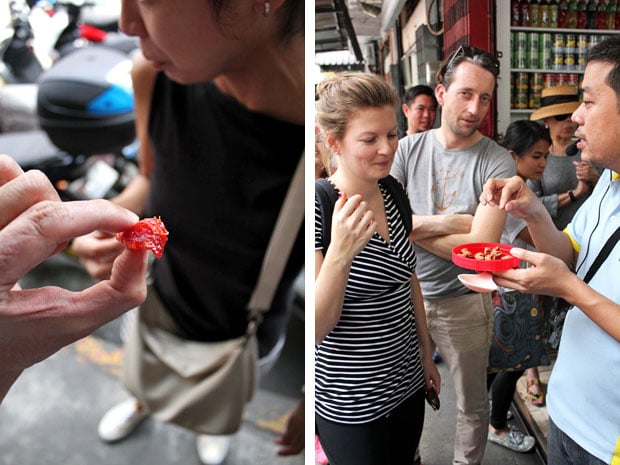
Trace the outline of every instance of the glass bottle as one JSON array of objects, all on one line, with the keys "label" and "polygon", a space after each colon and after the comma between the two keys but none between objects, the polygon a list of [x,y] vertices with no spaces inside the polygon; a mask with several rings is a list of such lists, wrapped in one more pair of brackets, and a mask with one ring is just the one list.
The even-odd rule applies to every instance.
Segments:
[{"label": "glass bottle", "polygon": [[558,8],[558,28],[566,28],[567,26],[568,12],[568,0],[560,0]]},{"label": "glass bottle", "polygon": [[606,10],[607,4],[602,0],[598,0],[597,12],[596,17],[596,29],[606,29],[607,23],[606,17],[607,15]]},{"label": "glass bottle", "polygon": [[549,6],[549,27],[552,28],[557,28],[558,26],[558,19],[559,1],[557,0],[551,0]]},{"label": "glass bottle", "polygon": [[528,27],[530,26],[529,13],[529,0],[521,0],[520,4],[521,8],[521,25],[524,27]]},{"label": "glass bottle", "polygon": [[568,5],[567,19],[566,23],[566,27],[570,29],[575,29],[577,26],[577,0],[569,0]]},{"label": "glass bottle", "polygon": [[607,27],[605,28],[612,30],[615,28],[616,17],[617,11],[617,0],[610,0],[607,5],[606,14],[607,23]]},{"label": "glass bottle", "polygon": [[518,0],[511,0],[511,26],[522,26],[521,20],[520,1]]},{"label": "glass bottle", "polygon": [[549,6],[550,0],[541,0],[539,4],[539,23],[540,27],[544,28],[548,28],[550,25]]},{"label": "glass bottle", "polygon": [[529,15],[530,27],[540,27],[540,12],[539,8],[540,4],[540,0],[530,0],[529,7]]},{"label": "glass bottle", "polygon": [[577,5],[577,16],[576,27],[579,29],[585,29],[587,22],[587,0],[578,0]]},{"label": "glass bottle", "polygon": [[596,15],[597,5],[596,0],[589,0],[587,4],[586,13],[586,29],[596,29]]}]

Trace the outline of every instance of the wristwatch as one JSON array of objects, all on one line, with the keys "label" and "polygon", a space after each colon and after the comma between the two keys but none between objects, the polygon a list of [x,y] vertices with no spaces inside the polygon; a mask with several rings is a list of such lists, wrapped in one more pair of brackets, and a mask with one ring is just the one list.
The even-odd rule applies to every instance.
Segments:
[{"label": "wristwatch", "polygon": [[572,190],[569,190],[567,193],[572,203],[577,201],[577,197],[574,194]]}]

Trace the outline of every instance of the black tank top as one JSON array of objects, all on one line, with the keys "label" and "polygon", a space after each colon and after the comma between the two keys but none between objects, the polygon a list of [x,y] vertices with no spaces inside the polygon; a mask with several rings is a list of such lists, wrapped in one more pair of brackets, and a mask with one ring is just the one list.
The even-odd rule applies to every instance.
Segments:
[{"label": "black tank top", "polygon": [[[153,272],[156,288],[182,335],[190,339],[212,341],[228,339],[243,334],[247,325],[247,304],[258,277],[264,254],[289,184],[302,152],[304,141],[304,126],[278,120],[250,111],[234,99],[220,92],[213,83],[182,85],[175,83],[160,72],[156,80],[152,99],[149,132],[154,148],[154,163],[146,215],[161,217],[171,234],[163,257],[155,262]],[[283,328],[292,299],[292,284],[303,264],[303,230],[302,226],[270,311],[258,334],[262,353],[273,346]]]}]

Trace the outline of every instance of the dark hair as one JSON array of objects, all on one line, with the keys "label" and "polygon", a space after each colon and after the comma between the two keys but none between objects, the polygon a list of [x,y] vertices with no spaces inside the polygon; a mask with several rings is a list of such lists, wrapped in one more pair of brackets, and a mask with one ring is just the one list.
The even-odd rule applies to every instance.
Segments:
[{"label": "dark hair", "polygon": [[612,36],[589,49],[586,54],[586,63],[595,62],[601,62],[613,64],[613,67],[608,74],[605,81],[615,92],[618,97],[618,101],[620,106],[620,36]]},{"label": "dark hair", "polygon": [[421,84],[417,85],[411,87],[407,89],[403,98],[403,103],[409,106],[418,95],[427,95],[431,97],[436,105],[438,104],[437,100],[434,94],[434,90],[429,86]]},{"label": "dark hair", "polygon": [[[305,30],[305,5],[303,1],[299,0],[286,0],[281,8],[284,13],[285,20],[280,30],[281,40],[286,41],[298,35],[303,35]],[[223,8],[225,10],[226,0],[211,0],[212,6],[216,17],[219,21]]]},{"label": "dark hair", "polygon": [[498,59],[493,55],[481,49],[467,45],[461,45],[450,55],[448,59],[443,62],[436,74],[436,79],[438,84],[442,84],[446,89],[450,86],[455,71],[459,64],[463,62],[469,62],[486,70],[493,74],[496,85],[500,70],[500,65]]},{"label": "dark hair", "polygon": [[522,157],[532,146],[541,140],[548,142],[551,146],[552,142],[548,129],[538,122],[524,119],[512,122],[507,128],[506,133],[500,144],[508,150],[512,150],[518,157]]},{"label": "dark hair", "polygon": [[385,106],[392,106],[395,110],[399,99],[394,90],[385,79],[375,74],[365,73],[343,72],[317,85],[316,120],[322,130],[335,136],[339,139],[343,137],[347,125],[353,116],[360,110],[366,108],[377,108]]}]

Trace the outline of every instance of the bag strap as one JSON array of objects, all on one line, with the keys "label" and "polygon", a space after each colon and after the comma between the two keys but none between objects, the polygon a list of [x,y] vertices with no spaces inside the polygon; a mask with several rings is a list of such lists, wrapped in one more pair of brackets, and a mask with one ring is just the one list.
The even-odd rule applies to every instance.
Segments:
[{"label": "bag strap", "polygon": [[594,261],[583,279],[584,283],[588,283],[606,259],[620,238],[620,226],[615,231],[609,238],[606,242]]},{"label": "bag strap", "polygon": [[249,302],[248,309],[251,315],[250,323],[254,322],[259,323],[263,313],[270,309],[275,293],[280,281],[304,217],[304,168],[305,152],[303,152],[288,189],[286,197],[282,206],[263,260],[258,280]]},{"label": "bag strap", "polygon": [[389,175],[381,180],[392,195],[394,201],[404,223],[407,234],[407,236],[412,232],[412,210],[411,205],[404,188],[398,180],[392,176]]},{"label": "bag strap", "polygon": [[322,234],[323,256],[327,252],[331,239],[331,230],[334,205],[338,198],[338,193],[330,181],[324,178],[321,178],[315,181],[315,195],[318,200],[322,219]]},{"label": "bag strap", "polygon": [[[322,178],[315,181],[315,196],[317,197],[322,217],[323,255],[325,255],[331,240],[331,225],[334,205],[338,198],[338,194],[336,190],[329,180]],[[412,209],[405,190],[398,180],[390,175],[381,179],[380,181],[390,193],[402,219],[406,230],[407,236],[411,233],[412,227]]]}]

